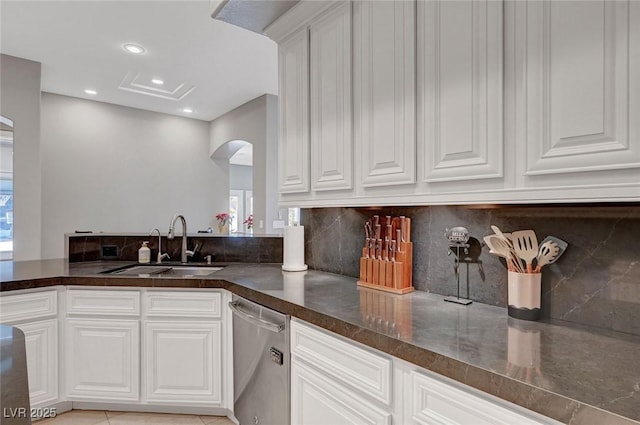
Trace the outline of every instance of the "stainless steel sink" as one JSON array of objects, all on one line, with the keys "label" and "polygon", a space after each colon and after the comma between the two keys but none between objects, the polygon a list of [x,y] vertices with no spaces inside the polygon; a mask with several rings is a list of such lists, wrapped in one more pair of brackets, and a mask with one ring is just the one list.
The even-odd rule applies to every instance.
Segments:
[{"label": "stainless steel sink", "polygon": [[220,270],[224,267],[214,267],[208,266],[204,267],[183,265],[168,266],[164,265],[133,265],[110,270],[108,270],[102,273],[122,276],[155,277],[198,277],[207,276]]}]

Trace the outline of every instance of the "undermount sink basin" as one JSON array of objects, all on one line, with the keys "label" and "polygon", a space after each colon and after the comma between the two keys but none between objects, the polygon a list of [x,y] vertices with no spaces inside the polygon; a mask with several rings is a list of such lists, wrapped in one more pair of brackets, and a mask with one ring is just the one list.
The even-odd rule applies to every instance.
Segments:
[{"label": "undermount sink basin", "polygon": [[122,276],[131,276],[148,277],[152,276],[157,277],[196,277],[207,276],[220,270],[222,270],[222,267],[217,267],[184,266],[178,265],[174,266],[156,265],[132,265],[102,272],[103,273]]}]

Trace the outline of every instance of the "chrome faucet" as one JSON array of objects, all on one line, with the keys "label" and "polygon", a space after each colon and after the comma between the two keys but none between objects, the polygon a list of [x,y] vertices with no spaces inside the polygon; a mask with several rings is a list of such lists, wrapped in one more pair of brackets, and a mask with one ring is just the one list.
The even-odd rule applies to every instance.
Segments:
[{"label": "chrome faucet", "polygon": [[163,258],[164,259],[170,259],[169,254],[167,253],[162,253],[161,244],[161,234],[159,228],[155,228],[150,231],[149,236],[152,236],[154,232],[158,232],[158,247],[157,262],[158,264],[162,263]]},{"label": "chrome faucet", "polygon": [[180,219],[182,226],[182,235],[181,258],[181,263],[187,263],[188,257],[193,256],[194,252],[187,249],[187,227],[185,218],[179,214],[175,214],[171,221],[170,226],[168,233],[167,239],[174,239],[175,226],[176,220]]}]

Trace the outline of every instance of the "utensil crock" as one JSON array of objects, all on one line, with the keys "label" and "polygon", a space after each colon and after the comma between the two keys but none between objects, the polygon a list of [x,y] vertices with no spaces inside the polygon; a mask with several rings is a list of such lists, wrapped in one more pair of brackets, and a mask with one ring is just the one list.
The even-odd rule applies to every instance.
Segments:
[{"label": "utensil crock", "polygon": [[538,320],[541,315],[541,273],[520,273],[508,271],[508,315],[514,318],[533,321]]}]

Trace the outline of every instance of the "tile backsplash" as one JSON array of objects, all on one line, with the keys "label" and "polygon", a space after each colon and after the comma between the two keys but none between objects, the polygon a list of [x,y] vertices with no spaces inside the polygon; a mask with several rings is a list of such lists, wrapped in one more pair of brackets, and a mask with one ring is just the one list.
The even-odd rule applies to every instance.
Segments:
[{"label": "tile backsplash", "polygon": [[[197,243],[198,247],[193,257],[188,260],[192,262],[203,262],[205,256],[211,255],[214,262],[282,263],[283,238],[279,236],[257,236],[253,237],[211,236],[207,234],[188,236],[188,247],[193,250]],[[68,235],[68,257],[70,262],[94,261],[98,260],[129,261],[137,261],[138,250],[141,245],[142,241],[149,241],[152,262],[156,260],[158,249],[158,237],[143,234],[135,235],[105,235],[97,234],[83,235]],[[163,235],[162,240],[162,251],[170,255],[170,261],[179,261],[181,249],[181,236],[169,240]],[[104,247],[111,247],[115,255],[104,256]]]},{"label": "tile backsplash", "polygon": [[[364,241],[364,221],[374,214],[412,217],[412,239],[414,246],[413,284],[416,289],[444,295],[455,295],[457,289],[453,266],[453,256],[447,256],[448,242],[444,235],[446,228],[461,226],[468,228],[472,236],[482,241],[482,236],[493,233],[490,227],[493,223],[506,232],[524,229],[534,229],[540,241],[549,234],[558,237],[569,243],[567,250],[558,262],[543,269],[542,282],[543,286],[542,313],[544,318],[550,318],[633,334],[640,335],[640,204],[629,205],[519,206],[488,207],[452,206],[368,208],[327,208],[302,210],[302,223],[305,227],[305,241],[306,261],[310,268],[359,277],[359,259]],[[502,262],[485,247],[481,256],[483,272],[474,264],[470,264],[470,298],[477,302],[506,307],[507,293],[507,272]],[[461,296],[466,296],[465,265],[461,264]]]}]

